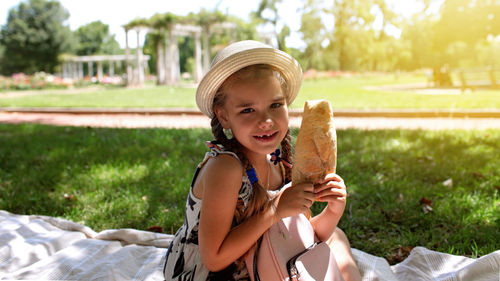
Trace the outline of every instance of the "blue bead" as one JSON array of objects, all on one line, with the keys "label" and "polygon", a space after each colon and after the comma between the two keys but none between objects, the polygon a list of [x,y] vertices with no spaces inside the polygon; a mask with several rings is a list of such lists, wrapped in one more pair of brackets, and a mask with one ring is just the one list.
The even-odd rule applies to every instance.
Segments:
[{"label": "blue bead", "polygon": [[246,172],[246,173],[251,184],[252,186],[255,182],[259,181],[258,180],[255,169],[253,167],[252,169],[248,169]]}]

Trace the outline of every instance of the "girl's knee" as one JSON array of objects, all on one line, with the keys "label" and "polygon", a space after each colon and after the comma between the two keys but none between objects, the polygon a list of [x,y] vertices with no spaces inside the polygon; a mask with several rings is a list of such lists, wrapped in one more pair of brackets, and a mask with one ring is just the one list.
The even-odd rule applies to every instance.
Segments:
[{"label": "girl's knee", "polygon": [[337,239],[345,240],[349,240],[348,239],[346,235],[343,230],[338,227],[337,227],[333,234],[334,237],[337,237]]},{"label": "girl's knee", "polygon": [[337,227],[336,229],[327,241],[327,244],[331,245],[335,242],[336,243],[346,244],[349,245],[349,242],[347,237],[345,233],[341,229]]},{"label": "girl's knee", "polygon": [[356,261],[354,259],[352,252],[350,248],[350,244],[346,234],[341,229],[337,227],[329,240],[329,244],[333,251],[336,260],[340,270],[345,280],[361,280],[361,276],[358,269]]}]

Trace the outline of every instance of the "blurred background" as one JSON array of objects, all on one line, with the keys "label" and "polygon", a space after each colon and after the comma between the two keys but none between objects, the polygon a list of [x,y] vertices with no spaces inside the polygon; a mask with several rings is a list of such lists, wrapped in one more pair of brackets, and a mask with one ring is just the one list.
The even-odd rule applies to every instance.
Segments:
[{"label": "blurred background", "polygon": [[[37,88],[59,83],[62,88],[83,81],[123,84],[141,84],[149,79],[159,84],[177,84],[182,81],[198,81],[216,52],[232,41],[251,39],[263,41],[289,53],[299,60],[305,72],[305,77],[331,77],[356,72],[391,72],[397,75],[401,72],[418,71],[426,77],[429,87],[465,86],[466,81],[496,87],[500,62],[500,2],[493,0],[367,0],[347,1],[339,0],[321,1],[317,0],[187,1],[112,1],[2,0],[0,4],[0,72],[3,76],[0,89]],[[163,46],[174,46],[175,50],[170,53]],[[17,82],[35,79],[31,83]],[[95,57],[114,54],[114,57]],[[76,58],[83,56],[95,56],[92,58]],[[170,73],[173,78],[163,78]]]}]

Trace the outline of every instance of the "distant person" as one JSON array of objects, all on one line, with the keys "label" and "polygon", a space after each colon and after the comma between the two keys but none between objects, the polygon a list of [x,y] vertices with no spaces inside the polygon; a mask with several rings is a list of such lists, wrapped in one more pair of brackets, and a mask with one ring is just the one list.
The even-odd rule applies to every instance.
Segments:
[{"label": "distant person", "polygon": [[433,71],[430,69],[425,69],[424,72],[426,77],[427,83],[427,87],[432,87],[433,85]]},{"label": "distant person", "polygon": [[[212,119],[211,124],[215,141],[208,143],[211,150],[197,168],[187,198],[185,223],[178,231],[167,253],[164,273],[166,280],[249,280],[249,275],[242,258],[268,228],[283,218],[307,212],[315,200],[328,202],[325,211],[315,217],[317,223],[312,223],[317,236],[329,242],[330,247],[337,249],[334,253],[343,276],[347,280],[362,280],[352,255],[347,237],[336,225],[345,209],[346,187],[341,177],[335,174],[328,174],[320,184],[302,184],[290,186],[291,168],[287,165],[291,157],[290,132],[288,126],[288,107],[298,94],[302,78],[302,71],[298,63],[288,54],[256,41],[241,41],[230,45],[217,54],[208,73],[204,76],[197,90],[196,99],[198,107],[204,114]],[[281,145],[281,161],[271,162],[269,156]],[[334,223],[332,227],[321,227],[320,223]],[[332,229],[326,234],[325,228]],[[276,196],[280,191],[282,196]]]}]

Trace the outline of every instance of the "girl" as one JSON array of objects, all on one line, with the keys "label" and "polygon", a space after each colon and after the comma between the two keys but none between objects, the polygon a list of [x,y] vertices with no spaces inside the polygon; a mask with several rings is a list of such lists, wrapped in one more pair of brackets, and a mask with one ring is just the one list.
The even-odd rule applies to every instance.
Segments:
[{"label": "girl", "polygon": [[[336,174],[327,175],[322,182],[283,187],[291,178],[290,160],[291,156],[290,134],[288,127],[288,106],[297,95],[302,80],[302,70],[296,61],[287,54],[256,41],[242,41],[230,45],[217,54],[208,73],[204,77],[197,90],[196,97],[198,106],[203,113],[211,118],[212,131],[216,141],[209,143],[211,149],[196,171],[187,200],[185,223],[177,233],[167,253],[164,272],[166,280],[250,280],[243,261],[244,255],[267,229],[282,218],[308,212],[314,201],[329,202],[323,212],[310,220],[319,239],[327,242],[333,250],[342,274],[346,280],[361,280],[359,272],[353,259],[348,240],[343,232],[336,226],[345,208],[346,188],[342,179]],[[274,151],[281,145],[281,157]],[[269,154],[275,153],[271,164]]]}]

